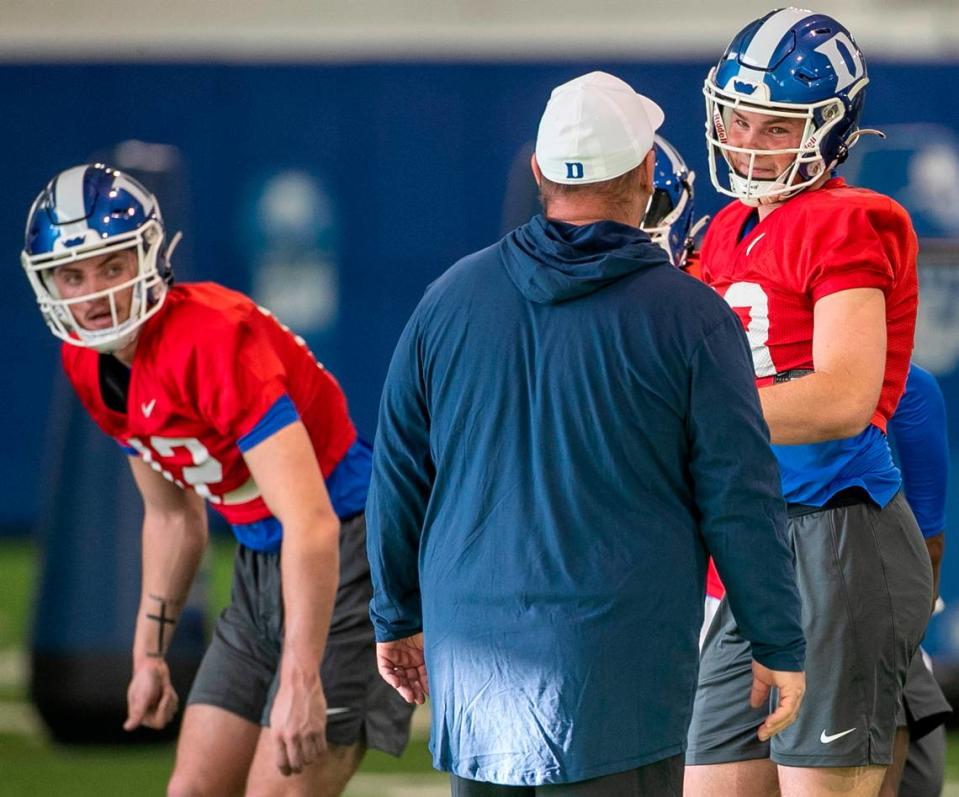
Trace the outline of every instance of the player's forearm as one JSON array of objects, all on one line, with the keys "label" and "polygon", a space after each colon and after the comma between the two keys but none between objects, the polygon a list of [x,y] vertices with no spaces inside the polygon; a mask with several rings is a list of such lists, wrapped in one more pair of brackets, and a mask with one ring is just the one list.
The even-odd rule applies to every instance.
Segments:
[{"label": "player's forearm", "polygon": [[281,551],[281,572],[283,587],[284,617],[284,661],[312,666],[318,665],[323,656],[339,579],[339,520],[332,511],[319,511],[295,520],[284,522],[284,534]]},{"label": "player's forearm", "polygon": [[135,665],[146,659],[162,658],[167,652],[191,585],[198,569],[207,540],[206,517],[195,510],[171,515],[158,516],[147,513],[143,524],[142,587],[134,641],[133,656]]},{"label": "player's forearm", "polygon": [[772,443],[783,445],[806,444],[857,436],[868,426],[880,396],[859,389],[840,375],[816,372],[800,379],[760,388],[759,393],[764,416],[769,429]]}]

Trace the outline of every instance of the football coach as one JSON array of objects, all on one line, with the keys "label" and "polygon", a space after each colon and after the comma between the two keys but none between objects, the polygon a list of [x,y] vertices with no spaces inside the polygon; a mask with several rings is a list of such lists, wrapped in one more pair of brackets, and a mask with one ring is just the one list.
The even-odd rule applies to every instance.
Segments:
[{"label": "football coach", "polygon": [[382,397],[367,518],[379,671],[411,703],[431,695],[433,765],[451,773],[453,797],[681,795],[685,741],[696,683],[707,554],[712,554],[728,589],[732,608],[754,652],[751,702],[759,707],[777,686],[778,700],[758,733],[766,739],[791,724],[802,700],[804,648],[793,560],[785,535],[785,509],[742,324],[718,294],[671,266],[666,253],[638,228],[652,193],[654,131],[664,122],[662,109],[618,78],[596,71],[555,88],[541,118],[532,165],[544,212],[493,245],[457,262],[427,289],[397,343]]}]

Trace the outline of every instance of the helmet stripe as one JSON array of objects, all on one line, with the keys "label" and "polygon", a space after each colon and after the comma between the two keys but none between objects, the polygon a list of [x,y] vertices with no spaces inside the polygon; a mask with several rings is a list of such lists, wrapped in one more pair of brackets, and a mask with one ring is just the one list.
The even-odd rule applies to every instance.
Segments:
[{"label": "helmet stripe", "polygon": [[656,143],[660,146],[670,162],[670,167],[673,172],[679,172],[683,170],[685,165],[675,148],[658,134],[655,138]]},{"label": "helmet stripe", "polygon": [[745,65],[762,69],[768,68],[771,58],[783,37],[788,31],[803,20],[816,14],[810,11],[793,8],[787,8],[772,14],[757,30],[745,52],[740,55],[740,62]]},{"label": "helmet stripe", "polygon": [[88,214],[84,199],[84,178],[88,167],[84,165],[72,168],[65,171],[57,178],[55,189],[55,207],[57,219],[57,223],[62,224],[85,219]]},{"label": "helmet stripe", "polygon": [[113,187],[127,192],[137,200],[143,208],[144,214],[149,215],[153,210],[153,196],[141,189],[141,186],[130,179],[125,174],[119,173],[116,177],[113,183]]}]

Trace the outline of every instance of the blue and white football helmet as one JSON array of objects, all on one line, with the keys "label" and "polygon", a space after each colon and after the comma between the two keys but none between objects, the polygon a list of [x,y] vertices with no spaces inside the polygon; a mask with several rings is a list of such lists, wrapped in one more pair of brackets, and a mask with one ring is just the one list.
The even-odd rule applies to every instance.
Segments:
[{"label": "blue and white football helmet", "polygon": [[[858,126],[868,80],[865,60],[849,31],[830,16],[796,8],[778,9],[751,23],[736,35],[704,83],[707,115],[706,132],[709,153],[710,177],[717,190],[753,206],[781,201],[813,185],[822,175],[844,161],[849,149],[863,132]],[[734,108],[775,117],[803,119],[805,123],[798,147],[788,149],[760,150],[730,146],[727,133]],[[752,176],[757,156],[793,154],[793,163],[774,179],[757,179]],[[745,175],[737,172],[729,160],[730,151],[750,155]],[[725,161],[725,175],[720,175],[719,157]]]},{"label": "blue and white football helmet", "polygon": [[694,223],[694,190],[695,172],[689,170],[677,150],[665,139],[658,134],[654,136],[654,148],[656,156],[654,171],[654,189],[640,227],[650,235],[651,239],[665,250],[675,267],[684,268],[696,235],[708,220],[706,216]]},{"label": "blue and white football helmet", "polygon": [[[21,261],[45,321],[55,336],[68,343],[105,352],[118,351],[133,341],[140,326],[160,309],[173,278],[169,257],[179,237],[161,254],[165,232],[157,198],[134,178],[101,164],[87,164],[67,169],[53,178],[35,200],[28,215]],[[132,279],[103,291],[65,299],[59,296],[51,276],[56,269],[68,263],[125,249],[135,249],[138,261],[137,273]],[[86,330],[76,323],[70,306],[104,297],[108,298],[113,323],[104,329]],[[131,289],[132,295],[129,318],[118,318],[116,297],[119,292]]]}]

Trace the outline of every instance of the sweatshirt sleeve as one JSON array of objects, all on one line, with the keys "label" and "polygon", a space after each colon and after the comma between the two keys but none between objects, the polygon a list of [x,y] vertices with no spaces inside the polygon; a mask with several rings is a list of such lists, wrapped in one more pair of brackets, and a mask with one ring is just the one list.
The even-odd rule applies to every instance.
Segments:
[{"label": "sweatshirt sleeve", "polygon": [[945,530],[946,522],[946,494],[948,482],[949,456],[945,404],[941,390],[933,375],[913,364],[910,369],[904,394],[895,413],[888,423],[889,438],[893,445],[902,474],[905,497],[912,509],[924,537],[936,536]]},{"label": "sweatshirt sleeve", "polygon": [[691,455],[690,469],[704,542],[726,587],[730,605],[745,638],[751,643],[755,660],[774,670],[801,671],[804,664],[805,645],[801,625],[801,607],[792,552],[787,540],[785,504],[782,497],[779,469],[769,445],[768,429],[762,415],[745,334],[738,320],[731,312],[701,340],[690,360],[690,393],[687,426]]},{"label": "sweatshirt sleeve", "polygon": [[366,512],[367,522],[367,545],[373,588],[370,612],[377,641],[390,641],[410,636],[422,630],[418,559],[423,523],[435,476],[429,441],[429,421],[415,313],[397,344],[383,390],[373,457],[373,472]]}]

